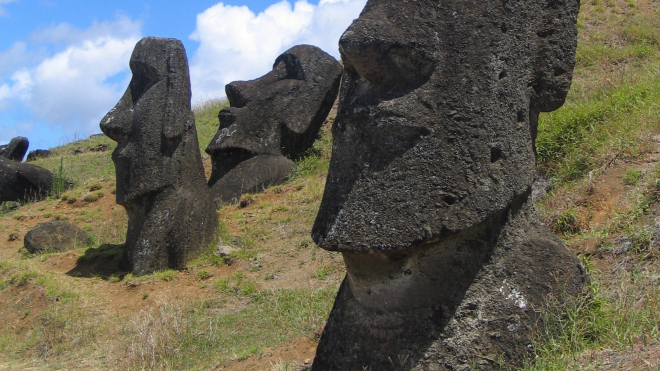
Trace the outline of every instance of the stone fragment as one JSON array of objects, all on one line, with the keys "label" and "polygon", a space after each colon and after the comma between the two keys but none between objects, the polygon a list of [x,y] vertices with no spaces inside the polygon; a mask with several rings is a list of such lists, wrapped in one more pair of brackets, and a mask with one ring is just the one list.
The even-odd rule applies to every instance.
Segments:
[{"label": "stone fragment", "polygon": [[531,353],[532,333],[548,296],[553,294],[560,301],[580,293],[587,277],[578,260],[540,220],[531,202],[532,184],[536,173],[534,144],[539,113],[558,109],[563,103],[571,83],[577,37],[578,0],[540,0],[467,2],[458,0],[401,2],[392,0],[369,0],[359,18],[345,31],[339,43],[344,69],[337,116],[332,129],[333,149],[324,195],[312,232],[313,239],[323,249],[342,252],[347,271],[317,350],[312,370],[412,369],[431,370],[495,369],[519,367]]},{"label": "stone fragment", "polygon": [[217,214],[206,182],[198,144],[195,124],[190,102],[191,95],[188,63],[183,45],[179,40],[149,37],[141,40],[134,49],[130,62],[133,77],[124,95],[117,104],[101,121],[101,130],[118,144],[112,155],[116,170],[116,201],[126,209],[129,219],[127,236],[122,263],[123,268],[138,275],[169,268],[182,268],[186,262],[214,241],[217,225]]},{"label": "stone fragment", "polygon": [[24,240],[24,246],[30,253],[55,252],[60,252],[82,247],[88,246],[90,242],[89,238],[85,232],[79,228],[69,223],[61,221],[50,221],[41,223],[26,233]]},{"label": "stone fragment", "polygon": [[29,142],[27,138],[23,137],[16,137],[11,140],[9,144],[0,146],[0,157],[4,157],[13,161],[22,162],[25,155],[29,146]]},{"label": "stone fragment", "polygon": [[312,145],[337,96],[342,68],[336,60],[318,48],[310,45],[300,45],[287,50],[276,59],[272,71],[257,80],[232,82],[225,87],[230,106],[219,112],[220,128],[205,151],[212,156],[213,171],[208,183],[216,202],[228,202],[237,200],[241,194],[257,192],[268,186],[281,183],[289,177],[294,165],[293,161],[303,155]]},{"label": "stone fragment", "polygon": [[11,201],[32,201],[41,199],[49,194],[52,187],[52,173],[48,170],[38,166],[30,164],[13,161],[0,156],[0,202]]},{"label": "stone fragment", "polygon": [[38,149],[29,152],[26,159],[29,162],[34,161],[40,158],[46,158],[51,156],[51,152],[48,150]]}]

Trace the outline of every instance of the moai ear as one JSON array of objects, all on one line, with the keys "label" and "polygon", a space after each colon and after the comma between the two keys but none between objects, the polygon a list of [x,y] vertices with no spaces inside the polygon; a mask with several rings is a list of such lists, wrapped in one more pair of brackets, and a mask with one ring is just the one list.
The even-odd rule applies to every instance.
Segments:
[{"label": "moai ear", "polygon": [[191,111],[190,104],[191,95],[187,61],[183,45],[176,44],[172,45],[167,55],[167,92],[165,121],[162,126],[163,144],[170,148],[163,153],[173,153],[185,134],[190,131],[194,124],[194,117]]},{"label": "moai ear", "polygon": [[279,56],[274,63],[273,70],[279,63],[284,62],[286,69],[286,78],[289,79],[305,80],[305,72],[301,63],[299,59],[295,55],[288,53],[284,53]]},{"label": "moai ear", "polygon": [[575,64],[575,50],[577,43],[577,18],[579,7],[579,0],[545,0],[544,8],[545,12],[539,17],[536,32],[536,43],[537,57],[532,84],[533,92],[530,104],[530,126],[533,142],[536,138],[538,118],[538,113],[554,111],[563,105],[571,84],[573,71]]}]

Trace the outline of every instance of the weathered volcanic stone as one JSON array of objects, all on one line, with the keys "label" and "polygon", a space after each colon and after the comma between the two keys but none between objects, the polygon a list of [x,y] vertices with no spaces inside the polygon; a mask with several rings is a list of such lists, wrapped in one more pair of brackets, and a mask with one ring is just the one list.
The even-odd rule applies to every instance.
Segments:
[{"label": "weathered volcanic stone", "polygon": [[260,78],[250,81],[237,81],[226,85],[226,93],[231,106],[219,112],[220,128],[205,151],[212,156],[213,171],[208,183],[216,202],[231,202],[244,193],[259,191],[267,186],[282,183],[290,174],[294,164],[292,160],[300,157],[311,147],[336,98],[341,77],[342,67],[337,61],[319,48],[308,45],[300,45],[287,50],[276,59],[272,71]]},{"label": "weathered volcanic stone", "polygon": [[0,157],[4,157],[17,162],[22,162],[25,155],[29,146],[29,142],[27,138],[23,137],[16,137],[11,140],[9,144],[0,146]]},{"label": "weathered volcanic stone", "polygon": [[36,150],[30,151],[27,156],[26,161],[29,162],[34,161],[40,158],[46,158],[51,156],[51,152],[48,150],[38,149]]},{"label": "weathered volcanic stone", "polygon": [[52,173],[48,170],[35,165],[13,161],[0,156],[0,202],[11,201],[18,201],[37,200],[47,196],[52,187]]},{"label": "weathered volcanic stone", "polygon": [[124,95],[114,108],[101,121],[100,127],[105,134],[119,144],[111,156],[115,164],[117,182],[116,201],[126,209],[129,219],[127,236],[122,263],[123,268],[137,274],[143,274],[162,269],[183,267],[186,262],[214,240],[217,227],[217,215],[206,182],[198,144],[195,123],[190,103],[191,95],[188,63],[183,45],[179,40],[149,37],[143,39],[136,45],[130,61],[133,77]]},{"label": "weathered volcanic stone", "polygon": [[564,298],[580,293],[587,277],[578,260],[538,218],[530,198],[535,172],[535,140],[539,112],[555,110],[562,105],[571,83],[576,49],[578,0],[542,0],[465,2],[460,0],[407,2],[404,8],[394,0],[369,0],[361,15],[342,36],[339,42],[344,68],[337,118],[333,127],[333,150],[325,191],[311,237],[324,249],[342,252],[348,273],[341,287],[318,348],[313,370],[405,369],[428,370],[499,369],[498,359],[508,367],[520,366],[531,350],[531,334],[547,295],[562,293]]},{"label": "weathered volcanic stone", "polygon": [[31,253],[49,252],[60,251],[65,251],[76,248],[87,246],[90,242],[89,238],[84,231],[74,225],[61,221],[50,221],[39,224],[28,232],[24,238],[24,247]]}]

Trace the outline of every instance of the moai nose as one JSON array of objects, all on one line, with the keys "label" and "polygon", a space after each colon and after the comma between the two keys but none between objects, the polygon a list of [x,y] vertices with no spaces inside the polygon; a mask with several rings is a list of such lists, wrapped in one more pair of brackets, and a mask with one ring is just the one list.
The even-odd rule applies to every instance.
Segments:
[{"label": "moai nose", "polygon": [[129,137],[132,129],[133,111],[133,104],[131,100],[130,87],[113,109],[112,108],[100,122],[100,127],[103,133],[113,140],[119,142]]}]

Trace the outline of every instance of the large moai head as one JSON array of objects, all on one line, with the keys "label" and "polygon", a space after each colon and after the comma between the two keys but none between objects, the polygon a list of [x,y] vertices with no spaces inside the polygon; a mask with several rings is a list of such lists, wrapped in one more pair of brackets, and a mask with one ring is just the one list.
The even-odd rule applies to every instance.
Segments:
[{"label": "large moai head", "polygon": [[370,0],[359,17],[342,36],[339,43],[345,69],[337,118],[333,128],[333,152],[323,200],[313,231],[313,239],[324,249],[351,252],[376,252],[400,250],[422,245],[467,229],[506,207],[529,188],[535,175],[534,143],[539,112],[555,110],[562,105],[571,82],[577,33],[578,0],[483,1],[479,2],[418,0],[404,3],[391,0]]},{"label": "large moai head", "polygon": [[100,122],[101,130],[118,144],[112,155],[117,177],[116,200],[128,210],[129,222],[122,266],[136,274],[148,273],[159,269],[180,268],[195,254],[212,242],[217,228],[217,215],[206,183],[191,105],[191,92],[187,56],[180,40],[150,37],[138,41],[130,60],[130,66],[133,76],[128,88],[118,103]]},{"label": "large moai head", "polygon": [[333,149],[324,195],[311,237],[323,249],[342,252],[347,272],[319,344],[312,370],[387,369],[397,360],[401,369],[452,370],[469,368],[470,360],[478,361],[478,369],[497,369],[497,365],[486,360],[502,357],[505,366],[519,367],[531,346],[530,334],[546,296],[554,292],[577,294],[585,283],[585,274],[576,257],[540,221],[530,200],[531,186],[536,173],[534,144],[539,113],[560,108],[570,87],[575,60],[579,0],[396,1],[392,0],[368,0],[363,11],[338,41],[344,68],[337,118],[332,129]]},{"label": "large moai head", "polygon": [[112,155],[117,174],[117,186],[116,197],[119,204],[127,203],[141,196],[169,187],[181,187],[186,180],[185,173],[189,172],[190,164],[182,160],[194,155],[192,151],[192,141],[197,142],[195,125],[190,103],[191,93],[188,65],[184,48],[180,40],[150,37],[142,39],[136,46],[130,60],[130,66],[133,76],[128,88],[116,106],[105,116],[100,125],[103,132],[119,144]]},{"label": "large moai head", "polygon": [[271,72],[257,79],[249,81],[237,81],[226,85],[226,94],[231,106],[219,112],[220,127],[205,151],[212,156],[213,170],[209,182],[214,197],[219,201],[229,202],[244,193],[284,181],[290,174],[293,164],[292,160],[302,156],[312,145],[337,96],[342,69],[341,65],[332,57],[318,48],[310,45],[297,45],[277,57]]}]

